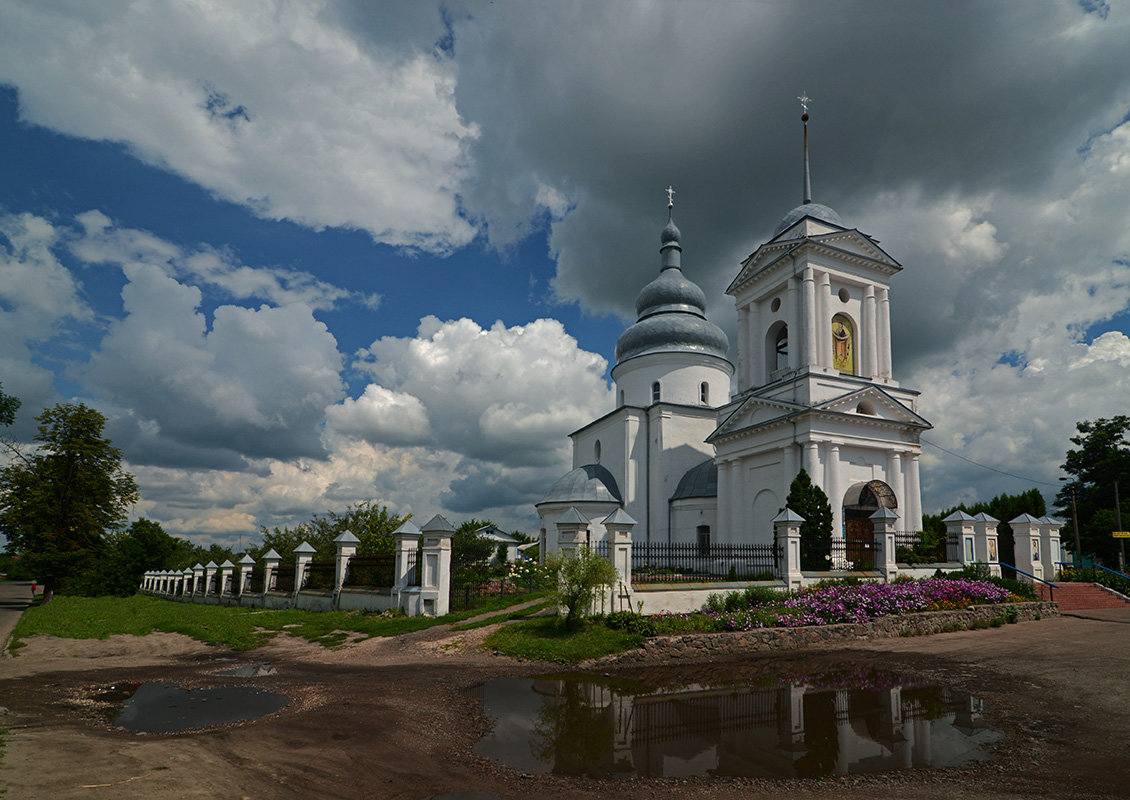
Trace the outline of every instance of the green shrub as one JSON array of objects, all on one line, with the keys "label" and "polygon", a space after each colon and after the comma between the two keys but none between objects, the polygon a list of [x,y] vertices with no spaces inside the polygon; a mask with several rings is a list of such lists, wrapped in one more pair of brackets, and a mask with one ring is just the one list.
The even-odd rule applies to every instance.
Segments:
[{"label": "green shrub", "polygon": [[630,611],[619,611],[608,614],[604,619],[605,625],[614,630],[621,630],[647,637],[656,635],[657,628],[653,618],[640,615]]}]

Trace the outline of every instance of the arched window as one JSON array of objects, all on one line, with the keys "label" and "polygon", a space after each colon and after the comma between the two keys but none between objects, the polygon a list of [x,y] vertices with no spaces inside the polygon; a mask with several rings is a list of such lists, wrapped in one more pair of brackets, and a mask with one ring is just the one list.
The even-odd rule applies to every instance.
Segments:
[{"label": "arched window", "polygon": [[709,405],[709,383],[704,381],[700,385],[700,402],[704,405]]},{"label": "arched window", "polygon": [[856,370],[854,326],[850,318],[843,314],[837,314],[833,317],[831,325],[833,368],[842,373],[855,374]]},{"label": "arched window", "polygon": [[781,325],[776,334],[774,349],[774,370],[784,369],[789,366],[789,356],[788,333],[787,325]]},{"label": "arched window", "polygon": [[620,390],[619,395],[619,406],[625,406],[625,394],[624,390]]},{"label": "arched window", "polygon": [[602,449],[600,440],[596,440],[594,447],[594,459],[595,463],[599,464],[600,462]]},{"label": "arched window", "polygon": [[711,551],[710,528],[708,525],[699,525],[696,530],[697,548],[699,556],[704,557],[708,557]]},{"label": "arched window", "polygon": [[657,381],[652,384],[651,390],[652,398],[652,403],[657,403],[660,401],[661,393],[660,383]]}]

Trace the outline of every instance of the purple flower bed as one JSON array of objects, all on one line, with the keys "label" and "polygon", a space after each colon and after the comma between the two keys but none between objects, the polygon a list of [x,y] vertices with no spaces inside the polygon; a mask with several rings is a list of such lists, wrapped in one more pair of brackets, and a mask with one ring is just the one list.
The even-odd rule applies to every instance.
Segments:
[{"label": "purple flower bed", "polygon": [[875,583],[839,586],[804,591],[781,601],[753,605],[748,609],[732,612],[707,612],[724,630],[737,631],[763,627],[795,627],[841,623],[863,623],[880,617],[920,612],[963,608],[969,605],[1000,603],[1018,599],[1007,590],[986,582],[973,580],[925,579],[906,583]]}]

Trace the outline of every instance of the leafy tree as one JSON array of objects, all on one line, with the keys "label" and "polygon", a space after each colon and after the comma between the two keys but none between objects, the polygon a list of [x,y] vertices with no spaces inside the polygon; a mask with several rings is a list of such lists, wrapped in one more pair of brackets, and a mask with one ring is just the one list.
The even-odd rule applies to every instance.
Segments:
[{"label": "leafy tree", "polygon": [[21,405],[21,401],[17,398],[13,396],[5,394],[2,389],[2,383],[0,383],[0,426],[7,427],[14,423],[16,413]]},{"label": "leafy tree", "polygon": [[315,549],[315,558],[322,560],[330,559],[336,555],[336,547],[332,541],[346,531],[352,532],[360,541],[358,548],[358,555],[371,555],[393,552],[392,533],[412,515],[397,516],[390,513],[386,506],[376,506],[368,502],[364,502],[349,506],[344,512],[331,511],[324,515],[316,515],[310,520],[291,527],[260,528],[264,542],[259,546],[248,549],[248,553],[257,560],[270,549],[274,549],[285,562],[293,561],[293,550],[304,541],[308,541]]},{"label": "leafy tree", "polygon": [[1079,524],[1081,545],[1084,553],[1093,554],[1108,563],[1117,563],[1118,543],[1110,534],[1115,528],[1115,482],[1122,493],[1130,490],[1130,416],[1120,415],[1112,418],[1078,422],[1076,426],[1079,435],[1069,439],[1078,448],[1068,449],[1062,469],[1073,478],[1057,495],[1054,501],[1057,514],[1067,522],[1062,532],[1065,543],[1074,549],[1074,531],[1072,521],[1072,488],[1074,492]]},{"label": "leafy tree", "polygon": [[195,552],[197,547],[186,540],[171,536],[155,521],[143,518],[134,521],[125,532],[107,534],[90,569],[86,570],[74,579],[72,588],[83,594],[128,596],[135,593],[145,571],[180,569],[196,563]]},{"label": "leafy tree", "polygon": [[481,577],[485,579],[489,562],[495,550],[494,543],[476,532],[483,527],[493,525],[489,520],[479,520],[473,518],[464,522],[456,528],[452,542],[452,574],[463,581],[470,579],[472,573],[482,573]]},{"label": "leafy tree", "polygon": [[800,526],[801,568],[807,570],[822,570],[827,569],[826,555],[830,554],[833,522],[832,510],[826,495],[820,487],[813,484],[806,470],[802,468],[792,482],[786,501],[786,506],[806,520]]},{"label": "leafy tree", "polygon": [[20,457],[0,470],[0,532],[8,537],[8,551],[19,555],[42,583],[48,603],[56,589],[81,572],[100,551],[105,533],[121,525],[131,505],[139,498],[134,478],[122,469],[120,451],[101,435],[106,417],[82,404],[59,404],[38,415],[37,451]]},{"label": "leafy tree", "polygon": [[598,588],[613,584],[619,579],[619,573],[609,560],[595,553],[589,547],[580,547],[575,554],[564,555],[560,553],[555,553],[548,562],[549,573],[557,575],[556,586],[552,596],[558,607],[566,610],[565,625],[569,631],[578,628],[581,619],[591,611]]}]

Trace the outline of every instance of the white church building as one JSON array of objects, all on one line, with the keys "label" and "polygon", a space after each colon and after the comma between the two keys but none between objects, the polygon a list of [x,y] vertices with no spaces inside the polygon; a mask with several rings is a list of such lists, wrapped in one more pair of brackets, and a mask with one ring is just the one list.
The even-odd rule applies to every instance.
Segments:
[{"label": "white church building", "polygon": [[543,554],[557,549],[556,523],[573,507],[584,517],[593,540],[604,539],[603,518],[620,508],[637,522],[631,538],[637,543],[766,544],[773,542],[773,518],[783,509],[790,485],[802,467],[831,500],[834,540],[871,542],[873,513],[883,507],[898,514],[900,530],[920,531],[922,514],[919,471],[920,435],[931,426],[917,411],[918,392],[900,387],[892,371],[889,282],[902,268],[872,237],[846,225],[832,208],[811,201],[805,113],[804,202],[784,215],[771,237],[743,261],[727,291],[737,307],[737,341],[732,345],[721,329],[707,319],[705,293],[682,273],[681,234],[671,217],[660,235],[660,274],[639,292],[636,321],[618,339],[615,354],[616,409],[572,433],[573,469],[551,486],[537,506]]}]

